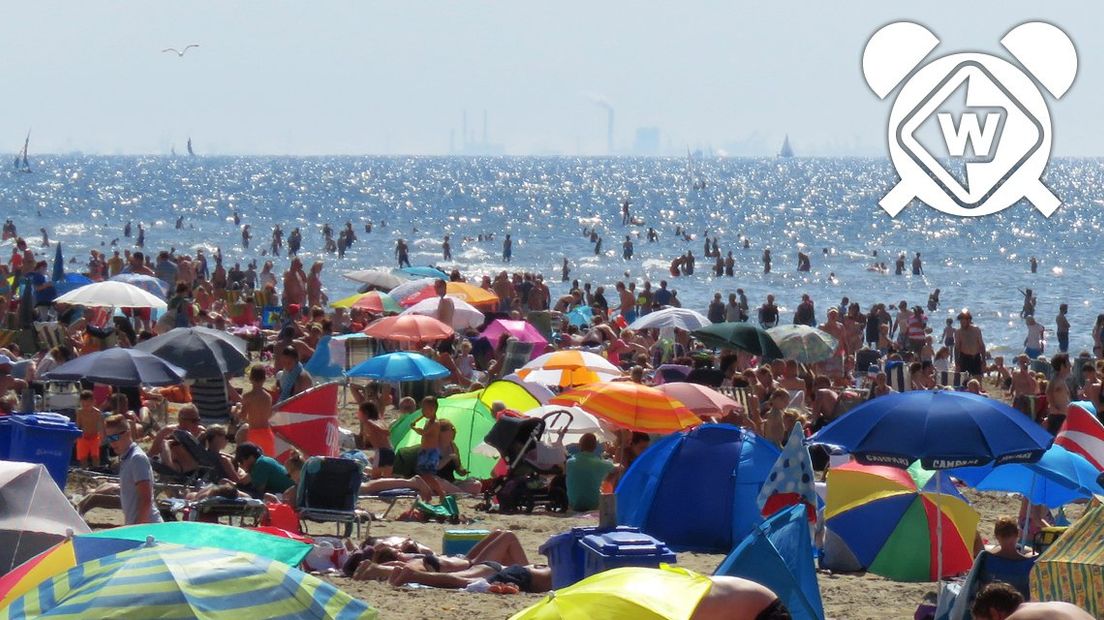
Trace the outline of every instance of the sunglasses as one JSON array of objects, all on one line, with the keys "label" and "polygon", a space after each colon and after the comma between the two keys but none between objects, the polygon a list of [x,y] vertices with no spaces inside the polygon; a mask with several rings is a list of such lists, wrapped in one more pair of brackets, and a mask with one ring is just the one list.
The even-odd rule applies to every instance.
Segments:
[{"label": "sunglasses", "polygon": [[127,433],[124,431],[124,432],[106,435],[106,439],[108,443],[113,443],[117,441]]}]

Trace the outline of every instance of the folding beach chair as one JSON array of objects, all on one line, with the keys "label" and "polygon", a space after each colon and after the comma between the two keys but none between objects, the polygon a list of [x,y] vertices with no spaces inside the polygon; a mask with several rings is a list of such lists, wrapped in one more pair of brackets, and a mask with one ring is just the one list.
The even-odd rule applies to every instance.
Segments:
[{"label": "folding beach chair", "polygon": [[529,362],[532,356],[534,345],[535,344],[512,340],[507,343],[503,361],[502,376],[509,375]]},{"label": "folding beach chair", "polygon": [[266,514],[266,507],[263,501],[252,498],[232,498],[209,496],[197,501],[191,501],[175,498],[159,500],[156,504],[163,515],[172,515],[175,520],[178,516],[183,520],[211,523],[222,523],[226,518],[226,525],[234,526],[234,518],[238,520],[237,525],[243,527],[257,527]]},{"label": "folding beach chair", "polygon": [[48,350],[55,347],[69,344],[69,339],[68,332],[64,325],[57,322],[34,322],[34,328],[40,350]]},{"label": "folding beach chair", "polygon": [[970,379],[970,374],[967,372],[943,371],[936,372],[936,382],[939,387],[948,388],[956,390],[963,390]]},{"label": "folding beach chair", "polygon": [[899,392],[905,392],[911,390],[911,381],[908,368],[904,363],[887,364],[886,373],[888,383],[893,390]]},{"label": "folding beach chair", "polygon": [[311,457],[304,464],[297,490],[296,505],[302,531],[307,532],[306,521],[338,523],[338,535],[342,535],[342,523],[345,537],[349,537],[355,524],[357,538],[360,538],[360,519],[355,510],[362,478],[360,466],[355,460],[329,457]]}]

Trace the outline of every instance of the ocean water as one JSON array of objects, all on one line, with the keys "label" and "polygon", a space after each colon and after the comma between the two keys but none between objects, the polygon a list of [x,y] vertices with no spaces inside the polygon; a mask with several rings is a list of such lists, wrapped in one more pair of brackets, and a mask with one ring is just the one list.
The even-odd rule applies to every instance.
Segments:
[{"label": "ocean water", "polygon": [[[1052,328],[1059,303],[1070,303],[1073,351],[1091,347],[1090,329],[1097,313],[1104,311],[1101,225],[1104,220],[1104,161],[1054,160],[1044,180],[1065,203],[1049,220],[1024,202],[994,216],[970,219],[947,216],[916,202],[894,219],[876,205],[896,179],[886,159],[808,159],[460,158],[346,157],[292,158],[44,156],[32,160],[33,174],[0,171],[0,217],[14,219],[21,234],[38,246],[40,226],[63,243],[66,255],[84,261],[90,248],[129,243],[121,233],[126,220],[146,226],[146,250],[220,248],[229,263],[263,258],[274,223],[303,229],[303,261],[325,260],[324,277],[331,300],[353,292],[356,284],[338,276],[343,270],[394,265],[394,243],[401,237],[410,244],[413,264],[457,267],[470,278],[508,268],[501,260],[502,237],[509,232],[515,241],[511,269],[544,272],[554,294],[568,289],[560,280],[560,262],[567,256],[573,277],[612,289],[616,280],[668,280],[685,306],[703,311],[714,292],[729,293],[742,286],[754,307],[772,292],[788,314],[806,291],[816,300],[818,320],[845,295],[867,307],[874,302],[924,304],[931,289],[942,289],[942,305],[933,315],[938,321],[968,307],[996,352],[1022,349],[1021,289],[1032,288],[1040,298],[1036,317]],[[351,220],[360,238],[341,260],[322,251],[322,225],[338,227]],[[715,278],[703,251],[704,236],[718,236],[721,252],[734,251],[736,277]],[[896,276],[891,273],[896,254],[922,252],[925,276]],[[670,260],[690,249],[698,260],[694,276],[669,278]],[[236,211],[254,232],[252,249],[244,250],[231,215]],[[626,197],[640,225],[621,226],[620,201]],[[441,265],[441,238],[451,233],[454,261]],[[581,231],[596,226],[603,239],[601,256]],[[636,253],[631,261],[621,259],[621,242],[632,234]],[[812,271],[796,272],[796,251],[811,255]],[[774,258],[772,274],[762,274],[761,252],[769,246]],[[889,262],[890,275],[868,271],[873,262]],[[648,225],[659,231],[659,243],[645,241]],[[690,231],[690,242],[674,235],[676,225]],[[1029,256],[1039,259],[1039,273],[1029,273]],[[495,233],[494,241],[477,242],[479,233]],[[184,216],[185,229],[173,228],[178,216]],[[288,259],[280,256],[276,268],[282,272]],[[375,224],[371,235],[363,231],[368,220]]]}]

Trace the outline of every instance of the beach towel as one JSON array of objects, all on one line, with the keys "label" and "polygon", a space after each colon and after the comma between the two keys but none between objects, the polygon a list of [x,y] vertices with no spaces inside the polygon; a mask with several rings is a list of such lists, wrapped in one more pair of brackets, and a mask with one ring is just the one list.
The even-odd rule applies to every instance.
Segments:
[{"label": "beach towel", "polygon": [[959,390],[964,389],[970,378],[969,372],[940,371],[936,373],[936,381],[938,386]]},{"label": "beach towel", "polygon": [[907,366],[900,362],[889,362],[886,368],[887,382],[894,391],[899,392],[905,392],[911,390],[911,382]]}]

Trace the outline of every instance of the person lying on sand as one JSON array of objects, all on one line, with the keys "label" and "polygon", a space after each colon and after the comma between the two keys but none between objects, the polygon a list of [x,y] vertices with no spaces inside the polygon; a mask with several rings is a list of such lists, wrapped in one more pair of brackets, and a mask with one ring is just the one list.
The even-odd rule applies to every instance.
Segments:
[{"label": "person lying on sand", "polygon": [[[452,573],[466,570],[481,562],[492,562],[508,565],[530,563],[516,534],[508,531],[496,530],[479,542],[465,556],[449,556],[437,555],[427,548],[409,539],[388,540],[380,539],[371,545],[367,544],[358,551],[351,554],[343,568],[345,574],[359,580],[384,580],[390,576],[391,568],[404,567],[419,571]],[[373,568],[368,565],[374,565],[378,568]]]},{"label": "person lying on sand", "polygon": [[978,593],[972,608],[973,618],[980,620],[1090,620],[1092,616],[1077,606],[1063,602],[1025,603],[1021,593],[1011,585],[1000,582],[995,582],[986,586]]}]

